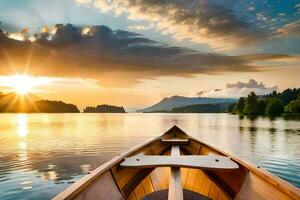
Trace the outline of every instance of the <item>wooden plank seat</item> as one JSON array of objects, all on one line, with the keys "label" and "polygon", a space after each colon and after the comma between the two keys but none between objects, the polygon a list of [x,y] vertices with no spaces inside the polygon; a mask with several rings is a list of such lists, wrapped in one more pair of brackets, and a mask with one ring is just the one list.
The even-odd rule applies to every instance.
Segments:
[{"label": "wooden plank seat", "polygon": [[[143,197],[141,200],[167,200],[168,198],[168,190],[166,189],[167,190],[162,190],[153,192]],[[199,193],[194,192],[189,190],[183,189],[183,194],[184,200],[211,200],[210,198],[203,195]]]},{"label": "wooden plank seat", "polygon": [[176,144],[178,145],[187,144],[189,143],[189,139],[188,138],[186,139],[174,138],[170,139],[166,139],[162,138],[161,141],[163,143],[169,143],[174,145]]},{"label": "wooden plank seat", "polygon": [[184,156],[180,155],[168,156],[160,155],[162,156],[150,155],[145,155],[142,153],[127,158],[119,165],[123,167],[144,168],[167,167],[180,167],[195,168],[209,170],[228,170],[237,169],[240,167],[236,163],[229,158],[225,156],[221,156],[213,154],[203,155],[186,155]]}]

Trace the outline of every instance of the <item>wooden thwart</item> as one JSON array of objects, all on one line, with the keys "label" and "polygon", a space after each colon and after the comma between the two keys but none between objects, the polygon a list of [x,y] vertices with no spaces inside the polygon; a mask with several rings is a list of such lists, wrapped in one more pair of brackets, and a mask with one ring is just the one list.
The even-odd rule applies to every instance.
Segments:
[{"label": "wooden thwart", "polygon": [[225,156],[221,156],[213,154],[205,155],[187,155],[183,156],[177,155],[167,156],[145,155],[143,153],[127,158],[119,165],[123,167],[144,168],[167,167],[179,167],[196,168],[208,170],[228,170],[237,169],[240,167],[236,163],[229,158]]},{"label": "wooden thwart", "polygon": [[178,144],[178,145],[183,144],[188,144],[189,143],[189,139],[181,139],[177,138],[175,139],[161,139],[162,144],[163,143]]}]

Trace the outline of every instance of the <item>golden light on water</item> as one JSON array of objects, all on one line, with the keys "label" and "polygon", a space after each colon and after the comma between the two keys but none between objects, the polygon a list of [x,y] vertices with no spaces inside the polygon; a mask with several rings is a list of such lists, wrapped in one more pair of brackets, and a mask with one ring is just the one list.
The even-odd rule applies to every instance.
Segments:
[{"label": "golden light on water", "polygon": [[57,180],[58,176],[56,172],[54,171],[49,171],[41,174],[42,179],[46,181],[53,180]]},{"label": "golden light on water", "polygon": [[28,133],[27,119],[27,115],[25,114],[18,114],[17,118],[18,122],[17,120],[18,128],[18,135],[22,137],[25,137]]},{"label": "golden light on water", "polygon": [[19,157],[19,161],[26,161],[28,159],[27,156],[27,143],[25,142],[20,142],[18,146],[19,150],[19,154],[18,152]]}]

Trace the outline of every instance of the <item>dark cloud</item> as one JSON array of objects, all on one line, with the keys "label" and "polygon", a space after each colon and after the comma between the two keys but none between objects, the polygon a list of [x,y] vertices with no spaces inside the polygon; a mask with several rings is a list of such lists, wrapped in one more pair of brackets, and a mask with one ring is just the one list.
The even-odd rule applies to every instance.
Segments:
[{"label": "dark cloud", "polygon": [[22,41],[13,40],[3,34],[0,38],[0,74],[10,73],[14,70],[21,71],[28,68],[30,73],[34,75],[60,76],[90,78],[94,78],[100,80],[102,84],[110,85],[130,83],[134,83],[140,80],[145,79],[154,78],[160,76],[190,76],[203,73],[211,74],[215,73],[260,71],[266,68],[258,66],[253,62],[265,60],[288,59],[293,56],[263,54],[236,56],[229,56],[221,54],[211,53],[203,53],[185,48],[170,46],[145,38],[138,34],[120,30],[112,30],[108,27],[104,26],[93,26],[88,28],[76,27],[70,24],[64,25],[59,24],[54,27],[53,32],[46,29],[40,33],[35,34],[34,43],[28,40]]},{"label": "dark cloud", "polygon": [[226,87],[227,88],[240,88],[238,89],[245,88],[250,88],[255,89],[253,88],[264,89],[271,89],[272,91],[274,90],[278,90],[278,88],[279,87],[275,86],[271,88],[267,88],[263,82],[258,83],[258,82],[253,79],[251,79],[247,82],[243,82],[239,81],[235,83],[228,83]]},{"label": "dark cloud", "polygon": [[[267,34],[245,20],[237,17],[232,9],[232,8],[236,2],[231,0],[222,3],[220,0],[186,0],[182,1],[176,0],[164,0],[160,1],[152,0],[116,0],[112,1],[100,0],[92,0],[87,2],[100,9],[101,12],[113,12],[117,15],[124,13],[128,14],[128,18],[132,20],[147,20],[154,24],[156,29],[164,33],[171,34],[177,39],[188,39],[194,42],[203,43],[207,43],[214,48],[227,49],[233,48],[237,46],[246,46],[253,45],[258,42],[267,38]],[[77,1],[85,4],[86,4],[86,1]]]},{"label": "dark cloud", "polygon": [[201,96],[207,92],[205,91],[201,91],[196,94],[199,96]]}]

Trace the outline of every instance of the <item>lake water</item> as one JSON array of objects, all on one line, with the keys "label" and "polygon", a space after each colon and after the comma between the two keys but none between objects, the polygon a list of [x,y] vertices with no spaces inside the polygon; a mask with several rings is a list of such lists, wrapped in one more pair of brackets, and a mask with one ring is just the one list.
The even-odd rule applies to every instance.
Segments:
[{"label": "lake water", "polygon": [[101,164],[118,154],[157,136],[176,124],[191,135],[238,157],[249,161],[266,169],[300,188],[300,121],[294,120],[286,120],[282,118],[272,119],[265,118],[249,119],[245,118],[241,119],[237,116],[225,114],[136,114],[131,114],[0,114],[0,200],[17,199],[49,199]]}]

